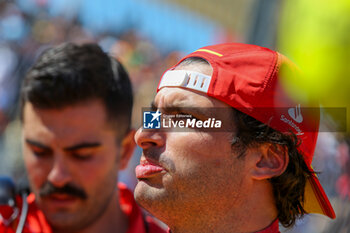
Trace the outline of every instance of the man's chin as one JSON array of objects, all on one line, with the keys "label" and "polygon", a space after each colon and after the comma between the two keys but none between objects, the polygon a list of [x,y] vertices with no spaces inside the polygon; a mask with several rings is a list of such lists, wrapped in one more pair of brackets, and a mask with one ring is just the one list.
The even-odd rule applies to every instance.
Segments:
[{"label": "man's chin", "polygon": [[39,209],[41,209],[50,225],[55,229],[70,229],[74,228],[78,225],[80,225],[81,219],[82,214],[80,210],[82,204],[80,199],[76,198],[66,199],[62,200],[53,198],[44,198],[38,203]]},{"label": "man's chin", "polygon": [[158,185],[156,185],[151,182],[147,179],[139,179],[134,191],[135,197],[136,199],[136,196],[140,196],[149,195],[149,193],[153,193],[156,191],[153,189],[157,189],[158,187]]},{"label": "man's chin", "polygon": [[80,217],[79,213],[55,212],[57,213],[44,213],[46,217],[48,222],[52,228],[58,231],[67,232],[74,232],[83,228],[88,224],[83,222],[80,218]]},{"label": "man's chin", "polygon": [[135,188],[134,192],[134,196],[137,203],[143,207],[147,209],[147,206],[151,205],[158,202],[162,200],[162,196],[164,195],[166,191],[164,190],[163,186],[159,185],[156,185],[152,183],[147,180],[139,180]]},{"label": "man's chin", "polygon": [[52,227],[57,228],[66,228],[72,225],[76,222],[74,214],[64,213],[65,212],[60,212],[58,213],[44,213],[48,221]]},{"label": "man's chin", "polygon": [[171,206],[173,202],[169,200],[171,200],[166,189],[162,188],[154,187],[148,184],[147,182],[139,181],[135,188],[134,193],[134,197],[136,202],[143,208],[162,221],[164,222],[168,219],[163,215],[167,215],[169,208],[170,210],[169,205]]}]

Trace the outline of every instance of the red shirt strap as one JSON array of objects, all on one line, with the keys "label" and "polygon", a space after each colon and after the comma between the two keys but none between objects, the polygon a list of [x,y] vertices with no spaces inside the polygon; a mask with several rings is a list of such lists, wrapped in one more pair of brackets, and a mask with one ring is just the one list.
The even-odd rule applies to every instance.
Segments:
[{"label": "red shirt strap", "polygon": [[273,221],[269,226],[264,229],[260,231],[255,232],[257,233],[280,233],[279,228],[279,220],[277,219]]}]

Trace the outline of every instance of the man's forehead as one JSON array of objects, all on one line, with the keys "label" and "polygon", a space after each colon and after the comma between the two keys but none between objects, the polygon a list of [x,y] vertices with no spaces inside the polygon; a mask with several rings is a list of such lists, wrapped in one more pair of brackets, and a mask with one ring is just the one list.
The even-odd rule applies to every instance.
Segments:
[{"label": "man's forehead", "polygon": [[175,87],[163,87],[157,94],[152,104],[157,108],[178,108],[176,107],[185,108],[209,108],[207,109],[214,108],[231,108],[230,106],[223,102],[214,98],[210,97],[203,93],[191,90],[185,88]]},{"label": "man's forehead", "polygon": [[83,116],[91,116],[95,118],[99,117],[102,120],[107,119],[107,115],[105,107],[101,100],[97,99],[90,99],[92,100],[81,101],[76,103],[74,102],[69,105],[60,106],[56,107],[46,107],[38,106],[32,103],[33,102],[26,101],[23,106],[23,119],[28,119],[27,114],[43,117],[47,116],[51,119],[54,115],[55,118],[60,118],[63,120],[72,120],[67,118],[67,114],[71,117],[81,118]]},{"label": "man's forehead", "polygon": [[160,108],[177,107],[209,107],[211,106],[211,102],[210,97],[202,93],[197,93],[191,90],[183,89],[185,88],[171,87],[163,87],[157,94],[154,100],[154,104],[155,106]]},{"label": "man's forehead", "polygon": [[171,88],[165,87],[160,90],[155,97],[154,101],[153,102],[155,106],[160,107],[165,107],[171,105],[180,105],[186,103],[191,96],[191,93],[189,93],[185,91],[181,88],[176,88],[178,87]]},{"label": "man's forehead", "polygon": [[105,132],[114,131],[108,125],[106,114],[104,110],[104,106],[97,101],[93,101],[80,105],[75,105],[61,109],[45,109],[37,108],[28,101],[24,107],[23,130],[24,136],[39,137],[48,137],[48,135],[54,135],[68,140],[84,138],[88,137],[90,135],[99,135]]}]

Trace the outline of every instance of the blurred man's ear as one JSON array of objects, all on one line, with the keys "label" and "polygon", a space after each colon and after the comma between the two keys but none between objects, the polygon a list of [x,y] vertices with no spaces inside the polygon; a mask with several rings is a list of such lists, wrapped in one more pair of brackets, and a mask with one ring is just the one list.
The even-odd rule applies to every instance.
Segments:
[{"label": "blurred man's ear", "polygon": [[277,176],[281,175],[286,169],[288,165],[289,161],[288,149],[282,145],[270,143],[266,143],[257,149],[253,156],[254,162],[252,172],[252,178],[258,180],[268,179]]},{"label": "blurred man's ear", "polygon": [[121,146],[121,151],[120,166],[120,170],[122,170],[126,168],[130,159],[133,154],[136,144],[134,140],[134,136],[136,131],[133,129],[131,129],[127,135],[126,135],[122,141]]}]

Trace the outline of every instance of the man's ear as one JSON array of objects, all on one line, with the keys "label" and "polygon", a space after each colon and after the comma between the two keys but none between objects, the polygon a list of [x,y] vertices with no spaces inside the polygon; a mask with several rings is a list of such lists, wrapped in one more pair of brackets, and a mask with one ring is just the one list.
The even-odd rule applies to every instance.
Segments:
[{"label": "man's ear", "polygon": [[253,167],[252,174],[253,179],[259,180],[268,179],[277,176],[281,175],[286,169],[288,165],[289,161],[288,149],[282,145],[270,143],[266,143],[259,148],[256,153]]},{"label": "man's ear", "polygon": [[124,138],[122,141],[121,146],[121,151],[120,166],[119,166],[121,171],[122,170],[126,168],[131,157],[134,151],[136,144],[134,140],[134,136],[136,131],[133,129],[129,131],[129,132]]}]

